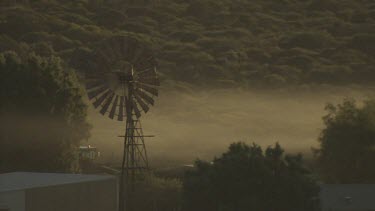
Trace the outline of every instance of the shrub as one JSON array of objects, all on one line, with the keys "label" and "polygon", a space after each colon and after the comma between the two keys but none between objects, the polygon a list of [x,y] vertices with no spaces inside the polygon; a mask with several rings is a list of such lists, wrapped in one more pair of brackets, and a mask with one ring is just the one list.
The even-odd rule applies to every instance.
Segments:
[{"label": "shrub", "polygon": [[95,22],[104,27],[110,28],[114,28],[119,26],[126,22],[126,15],[120,11],[110,8],[101,8],[96,11],[96,16],[92,19],[96,21]]},{"label": "shrub", "polygon": [[356,34],[348,43],[348,45],[352,48],[357,49],[371,56],[375,57],[375,35],[371,34]]},{"label": "shrub", "polygon": [[35,43],[32,43],[30,46],[31,50],[37,54],[43,57],[47,57],[51,56],[55,54],[55,52],[51,44],[44,42],[39,42]]},{"label": "shrub", "polygon": [[308,174],[308,170],[303,166],[302,155],[284,155],[284,151],[279,144],[268,147],[264,152],[260,146],[255,144],[249,145],[240,142],[231,144],[227,152],[216,158],[211,162],[201,161],[199,160],[195,162],[195,169],[186,173],[183,182],[183,196],[185,200],[184,207],[187,210],[202,211],[210,211],[221,210],[225,211],[238,210],[264,210],[313,211],[318,208],[318,202],[316,199],[319,192],[319,188],[315,181]]},{"label": "shrub", "polygon": [[336,44],[335,40],[330,34],[322,32],[298,32],[300,33],[295,33],[288,36],[282,38],[279,43],[280,47],[285,48],[295,48],[297,47],[309,49],[322,49],[332,47]]},{"label": "shrub", "polygon": [[177,31],[169,34],[168,37],[169,37],[176,40],[183,42],[193,42],[201,38],[201,35],[195,32],[185,31]]},{"label": "shrub", "polygon": [[286,84],[286,79],[282,76],[278,74],[271,74],[264,76],[264,80],[267,85],[268,83],[269,88],[277,88],[282,86]]}]

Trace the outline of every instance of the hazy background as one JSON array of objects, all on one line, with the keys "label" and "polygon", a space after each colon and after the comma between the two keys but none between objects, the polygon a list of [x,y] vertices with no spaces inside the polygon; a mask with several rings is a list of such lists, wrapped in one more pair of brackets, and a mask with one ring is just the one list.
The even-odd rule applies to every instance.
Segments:
[{"label": "hazy background", "polygon": [[[278,142],[290,152],[303,152],[309,154],[312,147],[317,145],[317,138],[322,127],[322,117],[325,113],[324,108],[327,102],[339,103],[343,98],[354,98],[360,100],[365,99],[373,94],[373,89],[352,87],[340,88],[321,86],[316,88],[300,88],[295,90],[261,91],[253,91],[237,89],[193,90],[188,88],[182,89],[174,89],[170,87],[162,87],[160,95],[151,111],[141,117],[143,127],[145,135],[155,135],[156,137],[146,139],[146,144],[151,164],[155,167],[186,164],[197,158],[210,159],[224,151],[229,144],[236,141],[243,141],[248,143],[255,142],[264,147]],[[87,143],[98,147],[102,154],[102,161],[119,162],[123,144],[122,139],[117,137],[124,132],[124,123],[111,120],[98,114],[94,109],[90,108],[89,121],[93,124],[92,135]]]},{"label": "hazy background", "polygon": [[[157,136],[147,141],[149,156],[154,164],[169,161],[173,163],[190,163],[197,157],[208,159],[221,152],[233,141],[256,142],[264,146],[278,141],[290,151],[308,151],[316,143],[326,102],[337,102],[345,97],[364,98],[369,92],[352,86],[374,85],[375,49],[375,1],[330,0],[326,1],[296,1],[292,0],[278,1],[254,0],[250,1],[216,0],[194,0],[190,1],[164,0],[147,2],[139,1],[68,1],[57,0],[53,1],[31,1],[27,3],[16,1],[0,1],[0,51],[14,51],[21,55],[32,53],[47,57],[54,56],[62,58],[64,64],[80,73],[91,70],[90,63],[100,43],[114,36],[136,37],[139,41],[152,47],[158,61],[158,69],[161,80],[174,82],[165,84],[154,108],[142,118],[145,134],[153,134]],[[99,147],[105,160],[118,160],[122,147],[122,141],[116,136],[123,133],[123,123],[113,122],[91,110],[90,118],[93,128],[89,144]],[[262,91],[219,90],[205,89],[192,90],[178,83],[188,83],[192,86],[202,85],[251,87]],[[290,86],[301,86],[291,91],[284,89]],[[271,88],[284,91],[264,91]],[[347,88],[332,88],[338,86]]]}]

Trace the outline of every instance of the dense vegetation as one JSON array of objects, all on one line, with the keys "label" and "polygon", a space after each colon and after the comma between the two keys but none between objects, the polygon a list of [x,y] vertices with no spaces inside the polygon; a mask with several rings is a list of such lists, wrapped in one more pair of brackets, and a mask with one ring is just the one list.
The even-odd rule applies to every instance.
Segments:
[{"label": "dense vegetation", "polygon": [[135,184],[134,192],[130,193],[125,201],[127,210],[140,211],[158,210],[169,211],[181,210],[182,198],[182,185],[180,179],[174,178],[168,178],[158,177],[154,175],[150,174],[143,178],[139,179]]},{"label": "dense vegetation", "polygon": [[301,155],[294,156],[288,155],[284,155],[282,148],[277,144],[273,147],[269,147],[263,152],[260,146],[255,145],[249,146],[243,143],[235,143],[230,146],[228,151],[221,156],[217,158],[211,163],[200,161],[196,161],[196,170],[188,173],[185,177],[184,182],[184,197],[186,210],[206,211],[215,210],[232,211],[259,210],[298,211],[303,210],[310,211],[317,210],[318,206],[318,197],[319,187],[311,177],[303,164]]},{"label": "dense vegetation", "polygon": [[375,182],[375,171],[373,167],[373,162],[375,158],[375,100],[365,101],[361,107],[354,101],[350,100],[346,100],[337,106],[330,104],[327,107],[328,114],[324,118],[325,127],[322,131],[321,135],[319,139],[320,143],[320,148],[316,151],[317,159],[317,163],[323,180],[329,183],[363,183],[367,184]]},{"label": "dense vegetation", "polygon": [[242,142],[238,142],[230,145],[226,152],[211,162],[199,160],[195,161],[195,167],[185,171],[184,175],[176,174],[175,179],[171,175],[163,178],[150,175],[138,180],[135,185],[135,190],[127,197],[127,205],[129,210],[161,210],[172,211],[176,210],[193,211],[238,211],[257,210],[296,211],[304,210],[309,211],[319,211],[319,201],[318,197],[319,187],[311,172],[306,168],[301,155],[285,155],[284,151],[278,143],[263,150],[256,144],[248,145]]},{"label": "dense vegetation", "polygon": [[0,51],[12,49],[21,52],[34,51],[41,55],[54,55],[62,57],[71,67],[84,70],[87,60],[99,41],[116,34],[123,34],[136,37],[152,45],[158,57],[161,75],[164,80],[179,81],[201,84],[205,83],[230,86],[237,83],[247,86],[276,87],[287,85],[314,84],[333,84],[372,83],[375,78],[375,2],[371,0],[236,0],[191,0],[187,1],[179,0],[137,1],[111,1],[89,0],[63,1],[55,0],[47,1],[37,0],[22,4],[9,0],[1,2],[0,15]]},{"label": "dense vegetation", "polygon": [[23,60],[15,53],[8,52],[0,54],[0,96],[1,100],[0,107],[0,172],[9,171],[32,171],[55,172],[70,172],[79,170],[77,163],[77,149],[80,141],[88,136],[89,126],[86,121],[87,107],[83,99],[83,93],[77,82],[74,72],[68,70],[62,66],[62,61],[56,57],[43,58],[30,53]]}]

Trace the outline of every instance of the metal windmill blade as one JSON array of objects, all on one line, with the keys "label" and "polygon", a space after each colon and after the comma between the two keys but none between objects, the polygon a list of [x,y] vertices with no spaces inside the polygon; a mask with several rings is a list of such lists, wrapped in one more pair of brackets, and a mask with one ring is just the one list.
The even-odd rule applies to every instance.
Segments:
[{"label": "metal windmill blade", "polygon": [[99,108],[101,114],[106,115],[110,118],[120,121],[124,121],[128,115],[136,115],[138,119],[143,112],[148,112],[150,107],[154,104],[154,98],[159,95],[157,88],[160,84],[156,71],[156,63],[150,49],[135,39],[124,36],[116,36],[103,42],[99,47],[95,53],[94,58],[95,65],[91,71],[86,73],[87,79],[86,87],[89,99],[93,104],[95,108]]}]

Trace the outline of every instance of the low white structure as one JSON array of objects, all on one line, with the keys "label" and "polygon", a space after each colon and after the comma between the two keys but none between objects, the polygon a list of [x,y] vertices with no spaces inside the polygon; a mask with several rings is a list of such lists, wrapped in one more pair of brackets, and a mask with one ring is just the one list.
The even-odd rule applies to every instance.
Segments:
[{"label": "low white structure", "polygon": [[0,174],[0,211],[89,211],[117,211],[117,180],[114,176],[98,175],[64,174],[50,173],[14,172],[12,173]]},{"label": "low white structure", "polygon": [[80,146],[79,149],[79,160],[95,160],[99,158],[100,157],[100,153],[97,149],[96,147],[93,147],[89,145],[87,146]]},{"label": "low white structure", "polygon": [[322,211],[375,211],[375,184],[326,184],[321,186],[320,198]]}]

